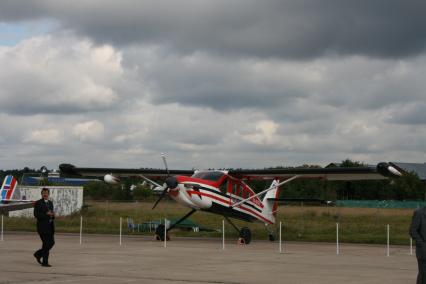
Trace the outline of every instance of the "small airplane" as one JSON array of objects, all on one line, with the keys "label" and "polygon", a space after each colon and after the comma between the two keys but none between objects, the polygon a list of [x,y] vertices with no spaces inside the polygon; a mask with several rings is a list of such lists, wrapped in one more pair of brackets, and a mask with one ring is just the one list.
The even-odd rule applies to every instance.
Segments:
[{"label": "small airplane", "polygon": [[[244,220],[248,222],[258,221],[264,223],[271,241],[275,240],[273,231],[267,227],[275,223],[278,204],[282,199],[279,198],[279,187],[296,179],[313,178],[331,180],[375,180],[386,179],[390,177],[398,177],[403,174],[388,163],[379,163],[376,167],[334,168],[305,168],[261,169],[200,170],[169,170],[164,155],[161,155],[166,169],[153,169],[95,168],[77,167],[71,164],[62,164],[58,166],[63,175],[79,176],[102,177],[105,182],[113,184],[121,182],[119,178],[138,177],[163,190],[153,206],[153,210],[166,194],[178,203],[191,209],[188,213],[168,228],[166,233],[198,210],[222,215],[227,221],[239,234],[239,240],[245,244],[251,243],[251,232],[248,227],[238,228],[229,218]],[[250,180],[272,180],[271,185],[266,189],[257,193],[245,182]],[[157,228],[156,233],[160,240],[164,240],[166,227],[162,225]],[[153,180],[165,178],[165,184],[161,185]]]},{"label": "small airplane", "polygon": [[15,177],[11,175],[7,175],[4,180],[4,181],[0,190],[0,213],[7,213],[10,211],[25,209],[33,207],[35,201],[29,200],[25,200],[27,199],[21,197],[21,193],[20,190],[17,190],[18,186],[18,183]]}]

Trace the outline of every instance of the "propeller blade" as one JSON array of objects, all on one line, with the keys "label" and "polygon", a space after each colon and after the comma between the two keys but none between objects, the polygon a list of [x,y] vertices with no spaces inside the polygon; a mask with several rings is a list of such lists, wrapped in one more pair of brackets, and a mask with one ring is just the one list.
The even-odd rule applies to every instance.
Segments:
[{"label": "propeller blade", "polygon": [[152,208],[152,209],[156,209],[155,208],[159,202],[163,199],[167,192],[168,188],[166,187],[161,194],[158,200],[157,200]]},{"label": "propeller blade", "polygon": [[[171,177],[170,174],[167,163],[166,158],[164,153],[161,153],[161,156],[163,160],[167,174],[167,177],[166,182],[163,186],[164,189],[160,196],[152,208],[153,209],[156,207],[159,202],[163,199],[167,192],[169,188],[174,188],[178,185],[177,180],[175,177]],[[151,181],[145,177],[141,176],[144,178],[149,181]]]},{"label": "propeller blade", "polygon": [[163,153],[161,153],[161,156],[163,160],[163,164],[164,163],[168,178],[170,175],[170,174],[167,163],[165,154]]}]

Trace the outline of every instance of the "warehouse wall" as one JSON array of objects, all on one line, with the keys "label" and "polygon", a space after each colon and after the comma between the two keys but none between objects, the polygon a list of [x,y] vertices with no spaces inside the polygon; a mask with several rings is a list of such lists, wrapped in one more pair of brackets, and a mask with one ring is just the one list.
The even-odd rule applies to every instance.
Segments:
[{"label": "warehouse wall", "polygon": [[[50,198],[53,202],[55,211],[57,216],[66,216],[81,210],[83,203],[83,187],[65,186],[49,186],[50,192]],[[41,198],[40,192],[42,187],[36,186],[21,186],[16,190],[21,190],[21,196],[26,198],[28,200],[37,200]],[[9,212],[9,217],[33,217],[33,208]]]}]

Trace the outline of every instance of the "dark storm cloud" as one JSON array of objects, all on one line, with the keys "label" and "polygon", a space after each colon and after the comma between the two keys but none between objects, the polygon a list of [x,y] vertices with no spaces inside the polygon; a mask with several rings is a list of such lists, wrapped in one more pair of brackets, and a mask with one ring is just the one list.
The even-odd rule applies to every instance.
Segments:
[{"label": "dark storm cloud", "polygon": [[419,102],[414,104],[412,103],[394,110],[392,116],[389,121],[393,123],[413,125],[417,126],[421,124],[426,124],[426,102]]},{"label": "dark storm cloud", "polygon": [[7,0],[3,0],[0,4],[0,22],[8,22],[32,20],[48,16],[48,11],[46,6],[43,1],[21,1]]},{"label": "dark storm cloud", "polygon": [[189,1],[50,1],[46,0],[33,2],[9,1],[0,3],[0,19],[11,21],[43,16],[56,19],[66,28],[89,37],[100,43],[109,43],[122,46],[134,43],[159,44],[184,53],[191,53],[200,50],[222,55],[234,55],[254,57],[312,58],[327,55],[362,55],[387,58],[397,58],[419,54],[424,51],[426,44],[426,2],[422,1],[374,0],[370,1],[310,0],[270,1]]}]

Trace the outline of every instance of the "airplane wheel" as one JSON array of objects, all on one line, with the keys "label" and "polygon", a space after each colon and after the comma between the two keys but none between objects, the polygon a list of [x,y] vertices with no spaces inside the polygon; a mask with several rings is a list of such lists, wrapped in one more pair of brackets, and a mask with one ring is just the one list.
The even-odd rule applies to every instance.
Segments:
[{"label": "airplane wheel", "polygon": [[251,232],[249,228],[245,227],[243,227],[240,231],[240,238],[243,238],[245,244],[249,244],[251,241]]},{"label": "airplane wheel", "polygon": [[[165,226],[162,224],[158,225],[158,226],[155,231],[155,235],[156,239],[160,241],[164,241],[164,234]],[[168,241],[169,239],[168,235],[167,237],[166,235],[167,239]]]},{"label": "airplane wheel", "polygon": [[272,242],[276,241],[275,240],[275,238],[273,234],[269,234],[269,240]]}]

